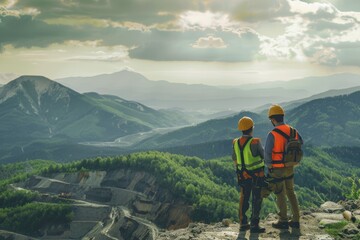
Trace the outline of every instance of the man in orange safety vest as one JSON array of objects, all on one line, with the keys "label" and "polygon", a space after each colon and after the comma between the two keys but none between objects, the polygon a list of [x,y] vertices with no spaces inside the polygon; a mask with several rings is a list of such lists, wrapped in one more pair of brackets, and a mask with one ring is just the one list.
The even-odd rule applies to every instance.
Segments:
[{"label": "man in orange safety vest", "polygon": [[[274,182],[274,192],[277,198],[277,204],[279,211],[279,221],[272,224],[273,227],[279,229],[288,229],[289,227],[296,228],[300,228],[299,204],[294,190],[294,166],[285,166],[284,157],[285,147],[288,141],[286,136],[290,136],[290,132],[292,127],[284,123],[284,119],[285,113],[282,107],[278,105],[272,105],[269,109],[268,116],[274,128],[267,136],[265,147],[265,164],[268,171],[268,175],[277,181]],[[288,222],[287,210],[286,195],[289,200],[292,212],[292,219]],[[295,139],[300,140],[302,145],[302,138],[295,130]]]}]

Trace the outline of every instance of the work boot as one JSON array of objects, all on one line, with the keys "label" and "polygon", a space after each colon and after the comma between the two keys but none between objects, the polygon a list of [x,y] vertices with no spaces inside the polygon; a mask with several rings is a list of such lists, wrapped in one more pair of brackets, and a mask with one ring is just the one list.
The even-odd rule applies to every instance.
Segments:
[{"label": "work boot", "polygon": [[291,220],[288,222],[288,225],[293,228],[300,228],[300,223],[299,222],[295,222]]},{"label": "work boot", "polygon": [[289,227],[289,223],[287,222],[282,222],[278,221],[277,223],[272,223],[272,227],[278,229],[288,229]]},{"label": "work boot", "polygon": [[250,229],[250,225],[248,224],[243,224],[241,225],[240,226],[240,231],[245,231]]},{"label": "work boot", "polygon": [[259,225],[254,225],[256,226],[251,226],[250,229],[250,233],[263,233],[265,232],[265,228],[260,227]]}]

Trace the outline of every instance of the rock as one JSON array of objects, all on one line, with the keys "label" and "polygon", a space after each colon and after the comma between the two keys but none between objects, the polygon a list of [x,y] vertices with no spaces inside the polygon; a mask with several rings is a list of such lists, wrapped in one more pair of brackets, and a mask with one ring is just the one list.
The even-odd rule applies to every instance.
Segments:
[{"label": "rock", "polygon": [[335,224],[341,222],[342,220],[326,219],[322,219],[319,223],[319,227],[322,228],[324,228],[328,225]]},{"label": "rock", "polygon": [[191,229],[191,233],[196,234],[200,234],[202,231],[200,228],[196,227]]},{"label": "rock", "polygon": [[342,214],[330,213],[313,213],[310,215],[314,217],[319,221],[323,220],[321,219],[339,220],[339,221],[343,220],[343,216]]},{"label": "rock", "polygon": [[278,216],[277,214],[272,213],[268,214],[268,216],[266,217],[266,221],[273,221],[277,220]]},{"label": "rock", "polygon": [[190,223],[188,226],[189,229],[196,227],[196,223]]},{"label": "rock", "polygon": [[229,227],[232,222],[231,219],[223,219],[222,221],[222,225],[225,227]]},{"label": "rock", "polygon": [[345,220],[346,219],[348,221],[352,221],[354,224],[356,220],[356,218],[353,213],[350,213],[352,212],[346,210],[346,211],[343,212],[343,216]]},{"label": "rock", "polygon": [[334,239],[330,236],[326,234],[327,235],[321,235],[311,236],[311,238],[309,239],[314,240],[332,240]]},{"label": "rock", "polygon": [[356,200],[348,200],[346,201],[340,201],[339,204],[341,204],[346,210],[353,211],[359,208],[360,206],[359,204],[360,202]]},{"label": "rock", "polygon": [[309,215],[313,212],[309,210],[306,210],[302,212],[302,215],[307,216],[305,215]]},{"label": "rock", "polygon": [[187,235],[183,236],[181,236],[176,238],[176,240],[188,240],[192,238],[191,236]]},{"label": "rock", "polygon": [[321,210],[322,210],[327,213],[330,213],[342,211],[344,210],[344,207],[342,205],[329,201],[328,201],[324,203],[320,206]]},{"label": "rock", "polygon": [[349,224],[345,226],[342,232],[347,235],[355,235],[359,233],[360,231],[354,224]]}]

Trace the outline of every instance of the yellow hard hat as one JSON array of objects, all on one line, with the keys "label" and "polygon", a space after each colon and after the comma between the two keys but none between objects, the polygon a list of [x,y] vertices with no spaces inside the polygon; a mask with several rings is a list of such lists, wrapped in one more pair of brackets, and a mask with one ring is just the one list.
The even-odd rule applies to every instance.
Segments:
[{"label": "yellow hard hat", "polygon": [[241,131],[245,131],[249,129],[254,126],[254,124],[253,120],[249,117],[243,117],[239,120],[238,125],[238,129]]},{"label": "yellow hard hat", "polygon": [[274,115],[285,115],[285,113],[282,107],[278,105],[274,104],[276,105],[272,105],[269,109],[268,113],[268,117],[270,117]]}]

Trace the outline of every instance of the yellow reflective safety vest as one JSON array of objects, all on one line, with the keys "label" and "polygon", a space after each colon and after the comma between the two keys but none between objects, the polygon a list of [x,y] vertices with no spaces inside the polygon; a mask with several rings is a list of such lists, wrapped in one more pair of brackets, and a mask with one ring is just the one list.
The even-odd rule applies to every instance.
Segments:
[{"label": "yellow reflective safety vest", "polygon": [[[234,149],[236,156],[238,168],[241,170],[245,170],[252,171],[264,167],[264,162],[261,156],[253,156],[251,150],[250,146],[253,139],[252,137],[247,139],[243,146],[241,146],[240,147],[239,138],[234,140]],[[246,167],[245,168],[245,169],[242,168]]]}]

